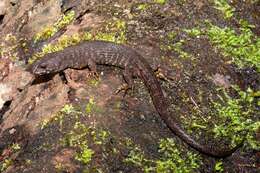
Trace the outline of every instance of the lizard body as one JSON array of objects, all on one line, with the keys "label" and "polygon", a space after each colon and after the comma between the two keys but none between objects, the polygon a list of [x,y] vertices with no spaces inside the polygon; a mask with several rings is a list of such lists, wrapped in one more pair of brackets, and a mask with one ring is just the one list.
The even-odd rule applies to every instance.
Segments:
[{"label": "lizard body", "polygon": [[222,150],[218,148],[202,145],[197,142],[190,136],[179,126],[174,117],[170,116],[167,104],[167,100],[164,96],[160,85],[157,79],[154,74],[152,69],[145,59],[133,49],[127,46],[110,42],[100,41],[87,41],[74,46],[68,47],[61,51],[45,55],[43,58],[33,64],[31,68],[32,73],[36,75],[43,75],[51,73],[57,73],[68,68],[81,69],[85,67],[89,67],[92,71],[96,72],[96,64],[106,65],[110,65],[118,67],[124,69],[123,75],[126,82],[131,87],[133,83],[131,77],[136,76],[142,79],[149,92],[155,107],[160,116],[166,124],[171,130],[175,134],[190,146],[200,152],[210,156],[217,157],[225,157],[233,153],[240,145],[228,150]]}]

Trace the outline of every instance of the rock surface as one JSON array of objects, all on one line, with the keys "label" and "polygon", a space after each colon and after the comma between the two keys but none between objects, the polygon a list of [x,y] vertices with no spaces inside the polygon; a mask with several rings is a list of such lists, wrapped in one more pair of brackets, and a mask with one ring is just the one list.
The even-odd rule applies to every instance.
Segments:
[{"label": "rock surface", "polygon": [[[225,146],[231,142],[224,137],[215,138],[212,128],[222,121],[216,114],[216,110],[212,108],[213,101],[218,101],[223,94],[219,89],[232,90],[231,85],[237,85],[245,90],[250,87],[255,90],[259,89],[260,76],[253,68],[237,70],[238,67],[230,65],[216,47],[210,43],[206,35],[200,35],[196,37],[189,36],[185,30],[195,28],[205,27],[205,19],[219,26],[229,26],[239,29],[236,23],[223,19],[220,12],[215,9],[209,1],[200,0],[192,1],[164,1],[107,0],[2,0],[0,4],[0,172],[24,172],[28,173],[41,172],[102,172],[106,173],[127,172],[132,173],[143,172],[147,167],[155,172],[159,162],[169,169],[165,172],[177,172],[173,168],[168,168],[170,164],[184,164],[177,168],[184,172],[202,172],[209,173],[214,172],[215,166],[219,160],[202,155],[184,144],[167,128],[152,105],[150,96],[140,79],[135,79],[134,89],[126,94],[114,92],[125,82],[122,76],[122,70],[105,66],[98,66],[99,77],[95,79],[88,69],[78,70],[67,69],[63,73],[47,76],[34,76],[28,72],[27,56],[31,57],[33,53],[41,51],[43,45],[50,43],[54,45],[58,43],[62,45],[75,44],[81,39],[91,35],[93,39],[102,39],[116,41],[120,40],[136,49],[151,65],[154,69],[158,68],[155,74],[163,80],[159,80],[170,105],[169,110],[182,127],[200,143],[216,146]],[[226,172],[257,172],[257,153],[245,147],[231,156],[222,160]],[[45,29],[52,26],[71,10],[75,10],[75,17],[74,21],[66,25],[51,38],[35,43],[34,36]],[[259,23],[256,11],[258,3],[252,5],[240,2],[235,2],[231,5],[242,7],[235,14],[257,26],[253,31],[258,34]],[[159,145],[162,139],[173,139],[172,143]],[[166,157],[162,158],[163,150],[158,149],[163,145],[166,152]],[[58,47],[48,47],[48,52]],[[5,167],[6,163],[11,164]]]}]

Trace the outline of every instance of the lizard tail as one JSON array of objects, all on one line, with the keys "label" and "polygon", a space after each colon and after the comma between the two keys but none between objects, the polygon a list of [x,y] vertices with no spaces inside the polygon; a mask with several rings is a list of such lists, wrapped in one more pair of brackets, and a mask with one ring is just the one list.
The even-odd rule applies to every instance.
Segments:
[{"label": "lizard tail", "polygon": [[[168,110],[167,101],[163,94],[161,87],[148,64],[143,60],[140,58],[141,62],[143,63],[139,63],[141,71],[140,77],[142,78],[144,83],[148,89],[152,98],[153,103],[157,111],[160,115],[163,120],[173,133],[174,133],[186,143],[193,148],[200,152],[210,156],[221,158],[226,157],[230,155],[243,145],[244,140],[239,144],[233,148],[231,149],[222,149],[216,146],[210,146],[202,145],[197,142],[181,128],[181,126],[177,124],[177,122],[174,117],[175,116],[171,116]],[[143,68],[140,64],[144,65],[144,67]]]},{"label": "lizard tail", "polygon": [[193,148],[202,153],[213,157],[222,158],[229,156],[239,148],[243,145],[244,139],[237,145],[233,148],[229,149],[222,149],[218,147],[215,144],[214,148],[213,146],[208,146],[202,145],[197,142],[188,135],[176,122],[173,117],[166,115],[168,114],[160,114],[162,118],[169,128],[180,138],[186,143]]}]

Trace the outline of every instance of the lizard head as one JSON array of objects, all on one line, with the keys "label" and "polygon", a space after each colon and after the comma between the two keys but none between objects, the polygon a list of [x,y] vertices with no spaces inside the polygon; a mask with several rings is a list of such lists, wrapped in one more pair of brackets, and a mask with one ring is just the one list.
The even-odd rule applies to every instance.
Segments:
[{"label": "lizard head", "polygon": [[48,74],[57,73],[65,69],[62,65],[61,61],[62,61],[61,59],[55,56],[46,54],[42,59],[41,59],[37,61],[33,64],[32,63],[31,72],[35,75],[43,75]]}]

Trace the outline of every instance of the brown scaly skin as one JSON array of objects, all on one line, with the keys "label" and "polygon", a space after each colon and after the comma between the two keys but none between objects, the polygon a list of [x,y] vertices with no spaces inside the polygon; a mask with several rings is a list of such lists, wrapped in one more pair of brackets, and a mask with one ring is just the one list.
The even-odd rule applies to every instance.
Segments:
[{"label": "brown scaly skin", "polygon": [[198,143],[187,134],[177,123],[174,117],[169,114],[168,108],[166,99],[163,94],[160,86],[150,66],[143,57],[139,55],[136,51],[131,48],[127,46],[103,41],[88,41],[77,45],[65,48],[63,51],[53,53],[45,55],[42,59],[34,63],[31,68],[31,72],[36,75],[43,75],[51,73],[57,73],[67,68],[80,69],[85,67],[89,67],[93,72],[96,72],[96,64],[106,65],[110,65],[118,67],[124,69],[124,77],[128,85],[131,87],[133,83],[131,78],[134,76],[141,78],[148,89],[152,98],[153,103],[155,107],[159,114],[166,124],[171,130],[174,133],[185,142],[193,148],[204,154],[215,157],[225,157],[231,155],[234,151],[240,147],[242,143],[231,149],[227,150],[221,150],[217,147],[211,147],[202,145]]}]

